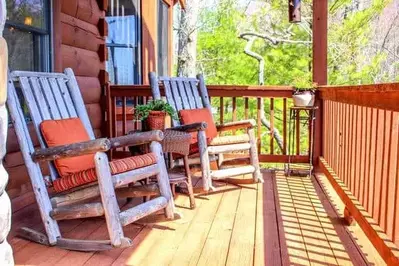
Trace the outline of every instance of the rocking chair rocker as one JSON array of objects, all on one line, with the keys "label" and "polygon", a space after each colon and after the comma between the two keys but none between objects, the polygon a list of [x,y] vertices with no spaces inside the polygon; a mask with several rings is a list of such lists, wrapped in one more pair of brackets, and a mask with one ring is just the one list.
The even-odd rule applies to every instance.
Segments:
[{"label": "rocking chair rocker", "polygon": [[[109,139],[96,139],[76,80],[72,69],[66,69],[64,73],[43,73],[16,71],[9,74],[8,89],[8,107],[28,172],[39,209],[46,235],[28,228],[21,228],[20,236],[39,243],[72,250],[89,251],[104,250],[116,247],[126,247],[131,245],[131,240],[124,236],[122,227],[162,209],[169,220],[174,218],[174,206],[161,146],[159,142],[163,139],[163,133],[159,131],[140,133]],[[45,178],[50,184],[62,180],[67,177],[60,177],[54,166],[54,160],[62,158],[69,158],[93,153],[96,168],[90,169],[97,180],[92,180],[83,185],[78,183],[81,177],[63,183],[68,185],[63,192],[50,196],[46,186]],[[59,120],[71,118],[79,118],[91,140],[89,141],[48,148],[39,127],[44,120]],[[92,217],[105,216],[108,231],[110,240],[87,240],[67,239],[62,237],[57,221],[59,220]],[[145,161],[143,158],[130,157],[133,167],[128,167],[122,171],[115,171],[111,168],[105,151],[119,147],[139,145],[150,142],[151,152],[146,158],[146,163],[137,163]],[[30,135],[24,114],[13,81],[18,81],[30,113],[33,125],[41,147],[35,151],[33,141]],[[116,197],[128,197],[143,196],[143,191],[157,197],[121,212]],[[149,190],[148,188],[137,191],[140,187],[128,185],[152,176],[157,176],[158,185]],[[47,162],[50,170],[50,177],[46,176],[42,171],[39,163]]]}]

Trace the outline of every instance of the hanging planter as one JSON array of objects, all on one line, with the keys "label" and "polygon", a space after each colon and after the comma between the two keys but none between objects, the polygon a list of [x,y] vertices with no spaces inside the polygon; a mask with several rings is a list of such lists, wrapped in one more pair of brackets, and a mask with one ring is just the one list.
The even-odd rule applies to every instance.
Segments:
[{"label": "hanging planter", "polygon": [[301,0],[289,0],[289,22],[292,23],[297,23],[301,22]]},{"label": "hanging planter", "polygon": [[299,107],[310,107],[314,106],[315,100],[315,89],[311,88],[295,88],[293,92],[293,98],[294,106]]}]

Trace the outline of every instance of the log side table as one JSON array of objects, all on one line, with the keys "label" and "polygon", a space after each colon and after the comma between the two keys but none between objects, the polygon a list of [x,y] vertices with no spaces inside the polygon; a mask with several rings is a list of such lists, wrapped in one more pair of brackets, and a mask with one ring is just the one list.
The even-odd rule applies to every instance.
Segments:
[{"label": "log side table", "polygon": [[[193,209],[196,207],[195,203],[192,182],[188,157],[190,149],[191,134],[180,131],[164,129],[164,138],[161,143],[164,153],[169,153],[169,155],[176,154],[181,155],[183,160],[184,170],[182,171],[179,169],[171,167],[168,171],[169,178],[172,191],[174,197],[176,193],[176,185],[183,184],[187,186],[190,202],[190,208]],[[133,154],[136,152],[135,147],[131,147],[129,151]],[[147,147],[140,147],[146,151]],[[138,132],[137,131],[133,131],[128,133]]]}]

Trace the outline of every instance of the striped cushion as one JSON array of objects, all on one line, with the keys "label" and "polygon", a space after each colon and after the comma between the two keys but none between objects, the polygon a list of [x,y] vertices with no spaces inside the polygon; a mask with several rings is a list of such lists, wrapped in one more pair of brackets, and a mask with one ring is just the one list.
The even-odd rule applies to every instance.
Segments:
[{"label": "striped cushion", "polygon": [[[112,175],[114,175],[136,169],[151,165],[156,164],[156,155],[153,153],[149,153],[147,154],[130,157],[113,161],[109,163]],[[95,168],[91,168],[68,176],[56,179],[53,183],[54,189],[56,192],[60,192],[68,190],[72,188],[78,187],[82,185],[96,181],[97,179]]]}]

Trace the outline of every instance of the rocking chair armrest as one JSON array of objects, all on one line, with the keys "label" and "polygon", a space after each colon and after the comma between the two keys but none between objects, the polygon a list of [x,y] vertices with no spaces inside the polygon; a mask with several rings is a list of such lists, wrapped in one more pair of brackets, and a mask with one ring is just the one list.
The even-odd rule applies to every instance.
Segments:
[{"label": "rocking chair armrest", "polygon": [[168,130],[172,130],[181,131],[189,133],[191,132],[202,131],[206,129],[207,127],[207,123],[205,122],[197,122],[199,123],[195,123],[178,126],[166,129]]},{"label": "rocking chair armrest", "polygon": [[111,148],[111,144],[109,140],[105,138],[98,139],[82,142],[48,148],[38,149],[32,154],[32,160],[35,162],[50,161],[63,158],[74,157],[88,154],[92,154],[98,152],[106,152]]},{"label": "rocking chair armrest", "polygon": [[255,120],[254,119],[250,119],[248,120],[243,120],[239,121],[229,122],[219,125],[216,126],[218,132],[225,131],[233,130],[238,129],[242,129],[253,128],[256,124]]},{"label": "rocking chair armrest", "polygon": [[164,139],[164,135],[162,131],[158,130],[152,130],[154,131],[138,132],[133,132],[127,135],[113,138],[109,139],[112,148],[124,147],[129,146],[136,146],[146,144],[154,141],[159,142],[160,142]]}]

